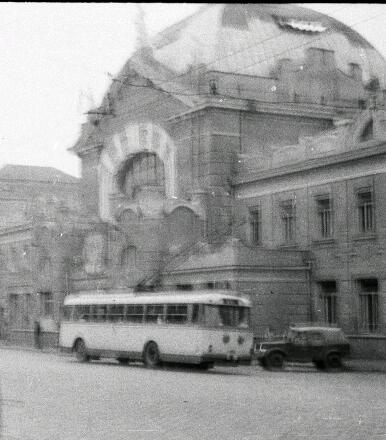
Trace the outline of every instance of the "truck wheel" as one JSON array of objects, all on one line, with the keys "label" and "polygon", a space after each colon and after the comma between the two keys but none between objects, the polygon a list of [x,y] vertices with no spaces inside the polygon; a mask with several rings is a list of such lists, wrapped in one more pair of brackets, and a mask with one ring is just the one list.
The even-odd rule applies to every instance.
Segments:
[{"label": "truck wheel", "polygon": [[197,369],[204,370],[204,371],[210,369],[214,367],[214,364],[210,362],[204,362],[197,365]]},{"label": "truck wheel", "polygon": [[321,370],[325,370],[326,368],[325,362],[322,360],[316,360],[318,361],[313,361],[313,363],[317,369]]},{"label": "truck wheel", "polygon": [[266,357],[265,361],[265,365],[267,369],[272,370],[278,370],[283,369],[284,363],[284,357],[282,353],[278,352],[273,352]]},{"label": "truck wheel", "polygon": [[342,368],[342,362],[341,357],[339,353],[329,353],[326,358],[326,364],[327,368],[334,369],[338,369]]}]

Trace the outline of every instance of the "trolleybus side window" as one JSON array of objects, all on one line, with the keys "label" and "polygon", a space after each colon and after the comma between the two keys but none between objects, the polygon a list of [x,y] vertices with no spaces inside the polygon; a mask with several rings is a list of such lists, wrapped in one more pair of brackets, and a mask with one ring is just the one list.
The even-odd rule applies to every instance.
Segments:
[{"label": "trolleybus side window", "polygon": [[72,317],[74,306],[64,306],[63,311],[63,318],[65,321],[69,321],[72,320]]},{"label": "trolleybus side window", "polygon": [[90,321],[95,322],[97,321],[97,305],[90,305]]},{"label": "trolleybus side window", "polygon": [[107,309],[108,315],[108,320],[112,322],[122,321],[124,316],[124,305],[120,304],[117,304],[113,305],[109,305]]},{"label": "trolleybus side window", "polygon": [[89,319],[89,306],[87,305],[76,305],[74,309],[73,318],[73,320],[77,321],[79,320],[84,321],[88,321]]},{"label": "trolleybus side window", "polygon": [[139,305],[136,304],[132,305],[127,305],[126,308],[126,321],[130,322],[134,322],[138,323],[143,321],[143,317],[144,307],[143,305]]},{"label": "trolleybus side window", "polygon": [[250,309],[246,307],[241,307],[243,308],[239,308],[238,321],[237,326],[240,328],[249,328],[250,324]]},{"label": "trolleybus side window", "polygon": [[185,304],[168,304],[166,307],[166,323],[181,324],[186,323],[188,319],[188,306]]},{"label": "trolleybus side window", "polygon": [[203,306],[199,304],[192,304],[192,310],[191,319],[192,323],[198,323],[202,321],[202,314]]},{"label": "trolleybus side window", "polygon": [[148,322],[152,322],[159,323],[163,321],[164,309],[164,305],[156,304],[152,305],[148,304],[146,307],[145,321]]},{"label": "trolleybus side window", "polygon": [[107,305],[97,305],[96,308],[96,312],[94,316],[95,317],[97,322],[104,322],[106,321],[107,313]]}]

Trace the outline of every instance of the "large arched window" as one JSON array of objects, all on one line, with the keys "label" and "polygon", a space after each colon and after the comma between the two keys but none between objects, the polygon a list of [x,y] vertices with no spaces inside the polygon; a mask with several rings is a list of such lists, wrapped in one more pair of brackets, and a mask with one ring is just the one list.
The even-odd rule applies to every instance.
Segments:
[{"label": "large arched window", "polygon": [[118,177],[121,190],[127,195],[131,197],[134,196],[137,189],[148,186],[159,187],[160,191],[164,193],[165,187],[165,177],[164,164],[155,153],[150,153],[144,152],[136,155],[127,161],[124,166]]}]

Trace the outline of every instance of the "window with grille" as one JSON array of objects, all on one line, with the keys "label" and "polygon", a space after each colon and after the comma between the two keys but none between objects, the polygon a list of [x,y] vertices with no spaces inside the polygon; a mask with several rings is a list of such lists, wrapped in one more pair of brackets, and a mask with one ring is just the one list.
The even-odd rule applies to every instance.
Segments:
[{"label": "window with grille", "polygon": [[373,194],[371,190],[357,192],[358,213],[359,231],[364,234],[374,232],[375,228],[374,205]]},{"label": "window with grille", "polygon": [[250,210],[250,220],[251,234],[251,238],[252,244],[260,244],[261,242],[261,213],[259,208],[254,208]]},{"label": "window with grille", "polygon": [[336,281],[324,281],[319,283],[321,290],[322,301],[323,311],[323,318],[325,323],[333,324],[337,322],[337,312]]},{"label": "window with grille", "polygon": [[359,280],[360,290],[360,323],[362,331],[375,332],[378,330],[379,297],[378,294],[378,279],[363,279]]},{"label": "window with grille", "polygon": [[330,238],[332,235],[332,215],[331,202],[330,198],[326,197],[327,198],[321,198],[317,199],[317,210],[319,227],[319,231],[321,238]]},{"label": "window with grille", "polygon": [[285,244],[293,244],[295,241],[296,214],[295,209],[295,204],[294,200],[289,200],[282,203],[281,206],[282,221],[283,231],[283,237]]}]

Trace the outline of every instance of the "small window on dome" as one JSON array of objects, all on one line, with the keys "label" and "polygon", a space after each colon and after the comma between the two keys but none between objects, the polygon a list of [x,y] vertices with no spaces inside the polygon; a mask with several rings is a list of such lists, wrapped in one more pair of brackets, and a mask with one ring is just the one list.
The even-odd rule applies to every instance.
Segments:
[{"label": "small window on dome", "polygon": [[360,138],[360,142],[365,142],[370,140],[373,139],[373,119],[371,119],[366,125],[361,134]]},{"label": "small window on dome", "polygon": [[290,30],[304,32],[318,33],[325,32],[327,29],[321,22],[304,20],[298,18],[279,16],[273,15],[274,19],[279,26],[279,27],[284,28]]}]

